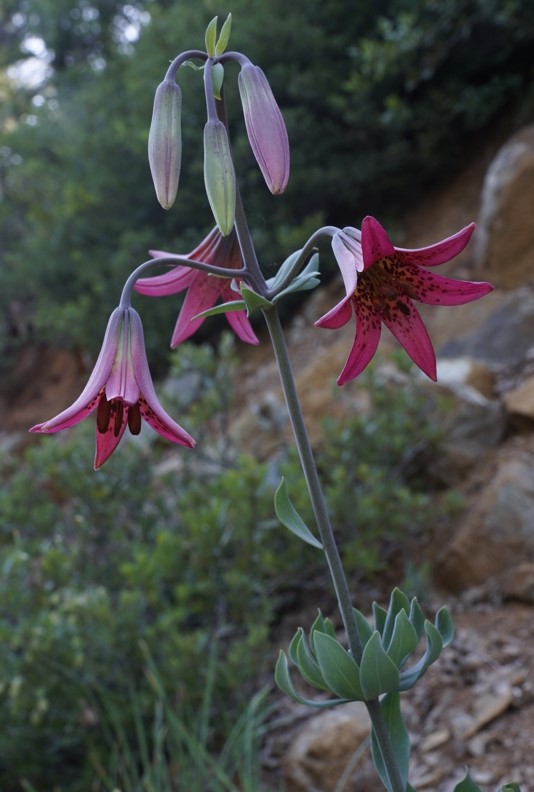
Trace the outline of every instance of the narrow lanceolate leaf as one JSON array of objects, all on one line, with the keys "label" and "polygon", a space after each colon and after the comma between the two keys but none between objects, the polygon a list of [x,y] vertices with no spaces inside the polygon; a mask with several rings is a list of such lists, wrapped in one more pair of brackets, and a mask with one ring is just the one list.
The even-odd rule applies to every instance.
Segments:
[{"label": "narrow lanceolate leaf", "polygon": [[408,657],[415,649],[418,643],[418,639],[415,629],[409,620],[408,616],[404,610],[400,610],[395,619],[393,631],[390,642],[386,649],[388,655],[399,669]]},{"label": "narrow lanceolate leaf", "polygon": [[358,665],[349,653],[335,639],[325,633],[314,632],[314,643],[319,666],[324,679],[330,690],[337,696],[351,700],[362,700],[363,694],[359,681],[359,672]]},{"label": "narrow lanceolate leaf", "polygon": [[158,200],[164,209],[169,209],[173,204],[176,197],[180,176],[182,144],[181,137],[181,109],[182,101],[181,90],[174,80],[164,80],[156,90],[148,142],[148,154],[150,169]]},{"label": "narrow lanceolate leaf", "polygon": [[216,15],[210,22],[207,27],[205,35],[205,45],[207,54],[211,57],[214,57],[216,49],[217,33],[217,24],[218,18]]},{"label": "narrow lanceolate leaf", "polygon": [[276,515],[282,524],[294,534],[307,543],[321,550],[323,545],[315,538],[294,507],[288,495],[284,479],[283,478],[276,492],[274,502]]},{"label": "narrow lanceolate leaf", "polygon": [[[407,786],[409,769],[410,747],[409,735],[400,710],[400,697],[398,693],[389,693],[381,700],[380,705],[395,757],[404,788]],[[371,747],[375,766],[386,787],[389,785],[389,778],[383,761],[382,756],[374,731],[371,735]]]},{"label": "narrow lanceolate leaf", "polygon": [[304,698],[298,693],[293,684],[291,678],[287,658],[284,652],[280,651],[278,659],[276,664],[274,677],[277,685],[283,692],[298,703],[313,707],[320,709],[328,708],[335,705],[347,703],[348,699],[338,698],[339,699],[321,700],[316,701]]},{"label": "narrow lanceolate leaf", "polygon": [[399,686],[399,672],[395,664],[388,656],[382,646],[379,634],[376,630],[365,646],[362,656],[360,667],[360,684],[366,701],[376,698],[385,693],[398,691]]},{"label": "narrow lanceolate leaf", "polygon": [[246,308],[246,304],[241,300],[237,300],[235,301],[230,301],[219,304],[213,307],[193,316],[192,320],[220,314],[243,310]]},{"label": "narrow lanceolate leaf", "polygon": [[227,47],[231,30],[232,20],[232,15],[233,14],[229,13],[221,29],[220,33],[215,49],[215,54],[218,56],[222,55],[225,51]]},{"label": "narrow lanceolate leaf", "polygon": [[323,675],[317,662],[313,657],[308,646],[303,630],[300,627],[301,633],[301,639],[298,644],[296,650],[298,667],[303,678],[311,685],[319,689],[325,690],[329,689],[324,679]]},{"label": "narrow lanceolate leaf", "polygon": [[449,612],[446,607],[442,607],[436,614],[435,622],[435,626],[442,638],[443,643],[443,647],[449,646],[454,636],[454,626]]},{"label": "narrow lanceolate leaf", "polygon": [[234,169],[227,132],[223,123],[217,120],[209,120],[206,124],[204,130],[204,177],[207,196],[216,222],[222,235],[227,236],[233,230],[235,215],[236,191],[236,182]]}]

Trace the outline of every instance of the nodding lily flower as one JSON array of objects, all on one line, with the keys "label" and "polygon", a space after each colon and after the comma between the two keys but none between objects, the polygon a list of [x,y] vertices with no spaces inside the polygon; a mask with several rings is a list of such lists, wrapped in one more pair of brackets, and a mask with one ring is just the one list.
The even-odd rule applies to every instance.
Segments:
[{"label": "nodding lily flower", "polygon": [[337,381],[341,385],[353,379],[363,371],[374,355],[380,338],[382,322],[388,328],[420,369],[432,380],[436,380],[436,358],[429,335],[412,300],[431,305],[460,305],[479,299],[494,289],[488,282],[461,281],[440,276],[425,269],[448,261],[460,253],[467,244],[475,228],[473,223],[449,238],[428,247],[413,250],[394,247],[385,230],[375,218],[368,216],[363,220],[361,233],[355,229],[347,228],[335,235],[332,244],[345,283],[346,295],[339,303],[316,322],[316,326],[335,329],[345,325],[354,313],[356,317],[356,334],[354,343],[344,367]]},{"label": "nodding lily flower", "polygon": [[93,371],[82,393],[74,403],[54,418],[30,428],[33,433],[53,433],[67,428],[76,424],[96,410],[96,450],[94,466],[97,470],[111,455],[120,441],[127,425],[132,435],[140,434],[142,418],[162,436],[175,443],[193,448],[196,442],[188,433],[168,416],[158,401],[150,374],[145,350],[142,324],[139,315],[133,308],[120,306],[113,311],[109,320],[102,348]]},{"label": "nodding lily flower", "polygon": [[[175,294],[188,289],[175,326],[171,340],[171,348],[175,347],[193,334],[200,326],[205,318],[197,315],[214,306],[219,297],[225,302],[233,302],[240,296],[232,290],[229,279],[216,277],[184,265],[178,266],[160,276],[138,279],[135,284],[135,290],[142,294],[155,297]],[[223,237],[216,226],[201,243],[186,258],[239,271],[242,267],[241,254],[235,230]],[[255,344],[259,343],[244,310],[226,313],[227,321],[240,339],[246,343]],[[172,258],[173,254],[162,251],[150,251],[151,256]]]}]

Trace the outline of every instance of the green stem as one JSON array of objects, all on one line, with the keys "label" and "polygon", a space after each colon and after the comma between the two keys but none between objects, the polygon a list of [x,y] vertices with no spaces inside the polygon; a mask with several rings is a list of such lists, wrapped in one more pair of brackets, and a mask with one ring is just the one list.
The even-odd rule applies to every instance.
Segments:
[{"label": "green stem", "polygon": [[[335,539],[319,478],[311,445],[301,409],[284,334],[277,309],[273,306],[263,312],[270,335],[279,371],[281,381],[301,463],[307,484],[324,552],[330,571],[347,637],[350,650],[357,663],[361,662],[363,647],[354,615],[350,592]],[[391,792],[405,792],[387,729],[379,703],[377,699],[365,703],[390,781]]]}]

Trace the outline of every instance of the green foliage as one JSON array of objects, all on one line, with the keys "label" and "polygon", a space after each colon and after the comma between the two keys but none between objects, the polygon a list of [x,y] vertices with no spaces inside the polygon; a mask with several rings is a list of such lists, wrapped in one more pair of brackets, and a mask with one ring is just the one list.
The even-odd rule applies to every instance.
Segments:
[{"label": "green foliage", "polygon": [[[273,499],[278,472],[235,450],[228,429],[230,411],[236,406],[235,383],[236,352],[230,334],[223,334],[219,347],[183,345],[174,357],[163,401],[200,441],[195,453],[171,449],[150,432],[128,442],[126,437],[104,468],[96,473],[91,469],[94,429],[91,420],[63,434],[42,438],[21,458],[1,461],[0,514],[0,719],[4,726],[0,735],[0,787],[7,792],[18,789],[22,777],[40,792],[58,781],[67,792],[83,792],[105,772],[118,776],[139,750],[139,722],[147,734],[149,755],[162,747],[160,727],[169,727],[171,715],[195,736],[193,713],[204,707],[206,685],[210,686],[210,727],[203,748],[218,758],[261,674],[275,664],[268,638],[278,612],[300,593],[302,581],[319,568],[321,553],[287,533],[274,516]],[[408,394],[387,400],[380,388],[375,389],[388,418],[351,419],[342,427],[332,422],[318,461],[321,468],[330,472],[329,493],[335,523],[339,519],[342,545],[348,537],[350,567],[360,576],[377,568],[378,546],[414,525],[409,477],[401,484],[401,434],[408,449],[418,403]],[[392,470],[405,494],[397,499],[395,520],[378,520],[378,506]],[[283,465],[289,492],[307,510],[295,459]],[[370,448],[366,464],[373,470],[358,490],[357,472],[365,444]],[[140,643],[147,648],[165,698],[157,695]],[[417,420],[417,433],[427,437],[420,408]],[[209,662],[216,645],[218,657],[215,672]],[[357,509],[360,535],[354,527],[354,504]],[[409,414],[402,420],[395,412],[401,408]],[[333,464],[337,442],[340,462]],[[383,455],[379,449],[386,444],[391,451]],[[341,468],[351,470],[349,482]]]},{"label": "green foliage", "polygon": [[[360,380],[360,386],[368,390],[371,400],[370,409],[341,421],[326,418],[324,422],[324,442],[317,462],[327,500],[332,523],[339,537],[344,565],[351,572],[374,572],[380,570],[399,546],[402,537],[415,536],[428,524],[428,508],[433,494],[416,467],[420,453],[436,445],[440,437],[439,422],[430,413],[424,394],[409,386],[400,388],[393,383],[386,385],[380,382],[372,365]],[[313,524],[303,482],[301,487],[290,489],[290,494],[305,522]],[[291,454],[289,465],[283,470],[288,479],[299,477],[297,458]]]}]

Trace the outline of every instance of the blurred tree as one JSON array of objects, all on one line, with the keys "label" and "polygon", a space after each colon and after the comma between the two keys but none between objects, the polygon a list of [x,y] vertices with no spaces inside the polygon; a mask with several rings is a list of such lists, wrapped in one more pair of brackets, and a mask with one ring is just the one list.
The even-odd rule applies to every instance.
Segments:
[{"label": "blurred tree", "polygon": [[[225,19],[227,8],[212,0],[178,3],[150,0],[125,4],[114,0],[6,0],[1,10],[2,66],[35,59],[42,69],[40,83],[0,81],[3,103],[0,109],[0,223],[2,288],[0,296],[0,345],[6,365],[22,342],[60,343],[96,351],[108,316],[128,272],[146,258],[148,247],[189,251],[213,223],[203,191],[201,134],[205,117],[199,73],[186,68],[178,74],[184,96],[183,129],[183,167],[178,201],[169,213],[160,208],[153,192],[145,153],[153,94],[171,58],[184,49],[203,45],[205,24],[216,14]],[[390,215],[419,199],[423,189],[461,165],[466,137],[478,134],[491,119],[520,107],[524,120],[532,110],[534,5],[514,0],[384,0],[355,4],[346,0],[320,2],[275,0],[265,4],[234,0],[231,46],[244,51],[265,70],[287,120],[293,165],[288,189],[283,199],[270,196],[252,157],[241,117],[233,64],[227,67],[226,92],[240,183],[261,258],[267,268],[301,244],[317,222],[358,225],[364,214]],[[174,299],[142,302],[149,342],[161,365],[166,361],[160,337],[169,338],[178,304]]]}]

